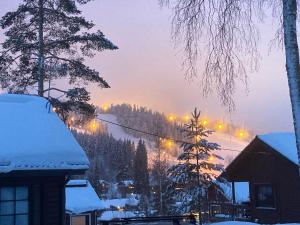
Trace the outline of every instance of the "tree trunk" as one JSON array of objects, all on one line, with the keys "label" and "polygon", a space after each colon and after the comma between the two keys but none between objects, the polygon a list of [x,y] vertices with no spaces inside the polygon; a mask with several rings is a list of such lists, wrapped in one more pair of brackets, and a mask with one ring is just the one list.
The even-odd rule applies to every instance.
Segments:
[{"label": "tree trunk", "polygon": [[286,60],[286,68],[288,79],[288,83],[289,87],[292,110],[296,140],[297,149],[299,166],[300,162],[300,75],[299,56],[299,52],[297,40],[297,31],[296,27],[297,13],[297,0],[283,0],[283,18],[284,40]]},{"label": "tree trunk", "polygon": [[38,94],[39,96],[43,96],[44,94],[44,80],[45,74],[44,61],[44,39],[43,35],[44,17],[44,0],[39,0],[39,37],[38,35],[39,40],[38,57]]}]

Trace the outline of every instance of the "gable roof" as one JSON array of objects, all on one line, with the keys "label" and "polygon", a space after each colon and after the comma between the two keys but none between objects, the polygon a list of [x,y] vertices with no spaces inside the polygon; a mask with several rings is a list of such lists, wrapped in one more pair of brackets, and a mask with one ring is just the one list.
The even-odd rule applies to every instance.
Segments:
[{"label": "gable roof", "polygon": [[78,214],[86,212],[104,209],[105,207],[100,199],[89,182],[90,181],[84,180],[71,180],[67,183],[66,188],[66,210],[72,213]]},{"label": "gable roof", "polygon": [[0,96],[0,160],[0,173],[7,173],[12,171],[29,170],[87,170],[89,163],[86,155],[71,133],[57,115],[48,107],[51,107],[46,99],[37,96],[21,95],[5,94]]},{"label": "gable roof", "polygon": [[287,133],[272,133],[260,135],[257,135],[258,140],[259,139],[276,151],[291,161],[296,164],[298,164],[298,158],[296,144],[295,134],[290,132],[285,132]]},{"label": "gable roof", "polygon": [[292,163],[298,165],[297,152],[295,137],[294,133],[288,132],[283,132],[279,133],[273,133],[258,135],[243,149],[225,169],[225,171],[219,177],[224,177],[232,181],[234,179],[240,181],[245,181],[242,175],[241,176],[241,171],[240,167],[245,166],[245,162],[247,162],[247,158],[251,155],[253,150],[260,150],[261,147],[265,146],[269,151],[273,151],[277,154],[288,160]]}]

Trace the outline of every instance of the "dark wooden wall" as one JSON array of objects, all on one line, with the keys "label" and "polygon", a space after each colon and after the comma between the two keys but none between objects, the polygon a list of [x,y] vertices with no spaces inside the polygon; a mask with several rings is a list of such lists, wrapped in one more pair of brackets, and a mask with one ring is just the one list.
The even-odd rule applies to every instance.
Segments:
[{"label": "dark wooden wall", "polygon": [[63,174],[52,176],[47,176],[46,174],[42,176],[31,176],[27,173],[23,174],[23,173],[14,172],[13,174],[1,174],[0,179],[0,186],[20,186],[24,185],[29,187],[29,199],[30,225],[64,225],[65,201],[64,193],[65,175]]},{"label": "dark wooden wall", "polygon": [[[297,165],[286,158],[258,139],[255,139],[246,149],[245,154],[238,159],[233,163],[233,167],[230,168],[230,177],[236,181],[248,181],[250,184],[250,197],[251,201],[250,205],[251,213],[253,219],[258,219],[258,222],[263,223],[273,223],[300,222],[300,178]],[[261,209],[255,207],[254,188],[256,184],[268,184],[268,183],[273,185],[275,191],[276,209]]]},{"label": "dark wooden wall", "polygon": [[63,180],[59,177],[49,177],[45,179],[42,186],[43,206],[44,211],[43,220],[43,224],[46,225],[54,225],[63,224],[64,215],[64,209],[61,207],[64,207],[64,180]]}]

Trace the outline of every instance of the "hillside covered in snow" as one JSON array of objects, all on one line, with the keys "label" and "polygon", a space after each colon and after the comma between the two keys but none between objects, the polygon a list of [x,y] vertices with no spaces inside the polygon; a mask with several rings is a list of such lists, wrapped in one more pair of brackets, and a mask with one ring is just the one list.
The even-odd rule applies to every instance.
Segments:
[{"label": "hillside covered in snow", "polygon": [[[100,110],[98,117],[99,121],[105,126],[107,127],[107,132],[112,135],[115,139],[130,140],[136,144],[138,143],[139,139],[145,140],[147,147],[149,160],[157,158],[157,137],[132,130],[116,125],[119,124],[149,133],[158,134],[163,137],[168,137],[177,140],[184,140],[180,131],[180,123],[170,122],[165,114],[157,112],[154,112],[143,107],[139,108],[135,106],[131,107],[132,106],[125,104],[114,106],[105,112]],[[223,164],[226,166],[230,162],[239,154],[249,142],[250,138],[244,138],[238,137],[232,132],[228,132],[223,130],[214,132],[208,139],[211,142],[217,143],[221,146],[221,150],[219,151],[219,155],[224,158]],[[159,145],[163,150],[163,155],[170,161],[174,161],[180,150],[180,143],[177,143],[171,140],[167,145]]]}]

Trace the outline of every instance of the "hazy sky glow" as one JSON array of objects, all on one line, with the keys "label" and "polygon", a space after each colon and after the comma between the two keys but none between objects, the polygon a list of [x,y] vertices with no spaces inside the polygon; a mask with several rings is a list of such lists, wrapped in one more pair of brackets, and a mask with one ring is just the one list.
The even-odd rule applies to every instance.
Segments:
[{"label": "hazy sky glow", "polygon": [[[283,51],[276,49],[269,51],[268,41],[272,39],[275,31],[269,27],[276,27],[277,25],[267,21],[262,27],[260,47],[262,59],[258,72],[249,74],[249,94],[244,91],[244,86],[240,83],[235,97],[237,110],[229,116],[226,107],[222,107],[215,95],[203,100],[199,87],[199,81],[190,82],[185,80],[183,71],[181,69],[182,56],[178,48],[176,49],[170,38],[171,20],[171,11],[166,8],[161,9],[158,4],[158,0],[96,0],[83,7],[84,15],[89,19],[93,20],[109,39],[113,41],[120,49],[112,52],[102,52],[88,62],[92,67],[96,68],[109,83],[112,88],[103,91],[91,85],[92,100],[95,104],[112,103],[121,103],[125,102],[149,107],[167,113],[183,114],[193,110],[195,106],[201,109],[206,116],[218,119],[231,120],[236,123],[259,132],[292,130],[291,110],[285,68]],[[20,0],[1,0],[0,15],[4,15],[6,11],[16,8]]]}]

